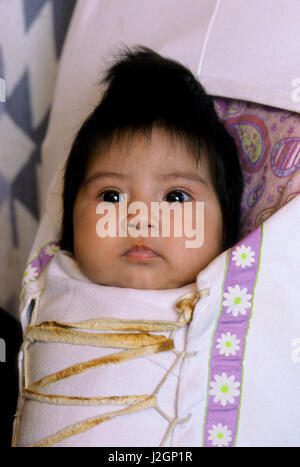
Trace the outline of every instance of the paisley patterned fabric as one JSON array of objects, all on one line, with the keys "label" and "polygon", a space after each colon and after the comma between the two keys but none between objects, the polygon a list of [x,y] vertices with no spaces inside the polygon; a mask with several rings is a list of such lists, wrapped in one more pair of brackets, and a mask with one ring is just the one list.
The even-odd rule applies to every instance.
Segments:
[{"label": "paisley patterned fabric", "polygon": [[238,147],[245,183],[242,205],[242,236],[246,235],[255,229],[281,207],[300,193],[300,114],[282,110],[254,103],[224,98],[215,98],[215,107],[220,119],[235,140]]}]

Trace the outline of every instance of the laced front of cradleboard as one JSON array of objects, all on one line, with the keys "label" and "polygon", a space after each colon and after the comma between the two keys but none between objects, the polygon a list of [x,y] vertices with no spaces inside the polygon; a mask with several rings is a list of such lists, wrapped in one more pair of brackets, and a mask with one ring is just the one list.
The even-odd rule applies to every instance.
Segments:
[{"label": "laced front of cradleboard", "polygon": [[[76,406],[122,406],[121,410],[103,413],[97,416],[79,421],[27,446],[28,447],[50,447],[66,439],[87,431],[111,419],[152,408],[169,423],[160,445],[164,446],[175,426],[188,420],[188,416],[180,419],[169,415],[159,405],[157,395],[173,371],[183,359],[193,357],[193,353],[176,350],[174,343],[174,337],[177,331],[187,326],[191,322],[195,305],[202,298],[208,295],[208,288],[187,294],[177,301],[175,307],[179,317],[177,321],[157,320],[131,320],[111,318],[93,319],[71,323],[56,321],[47,321],[35,326],[29,325],[25,331],[22,349],[23,357],[23,378],[21,395],[16,415],[14,435],[12,446],[17,446],[18,427],[25,400],[31,400],[44,404]],[[174,361],[155,388],[152,393],[146,394],[98,397],[84,397],[73,395],[49,394],[43,393],[43,388],[49,385],[92,369],[107,365],[114,365],[134,359],[161,353],[162,352],[172,352],[176,355]],[[48,375],[29,385],[29,365],[27,353],[32,342],[57,343],[123,349],[123,350],[70,366],[60,371]],[[160,332],[171,333],[167,336],[156,334]]]}]

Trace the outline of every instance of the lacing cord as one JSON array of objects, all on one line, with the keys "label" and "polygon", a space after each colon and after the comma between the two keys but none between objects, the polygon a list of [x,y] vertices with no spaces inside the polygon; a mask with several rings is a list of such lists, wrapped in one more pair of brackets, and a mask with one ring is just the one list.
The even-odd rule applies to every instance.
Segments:
[{"label": "lacing cord", "polygon": [[[18,429],[23,405],[26,399],[34,400],[39,402],[60,405],[85,406],[128,406],[120,410],[107,413],[75,423],[35,443],[24,447],[50,447],[67,438],[89,430],[98,425],[119,416],[142,411],[153,407],[159,414],[169,422],[169,426],[160,446],[164,446],[175,425],[186,422],[190,416],[181,419],[170,417],[159,407],[156,396],[173,371],[183,359],[192,357],[196,354],[192,352],[179,351],[174,348],[174,337],[177,331],[190,323],[196,303],[202,298],[209,294],[208,288],[187,294],[176,302],[175,308],[179,313],[179,318],[177,322],[162,320],[126,320],[106,318],[89,320],[71,323],[55,321],[42,323],[36,326],[28,326],[25,333],[22,349],[23,353],[24,384],[22,396],[19,400],[16,416],[16,425],[12,446],[16,447]],[[40,390],[45,386],[81,373],[89,369],[109,364],[115,364],[141,357],[147,356],[166,351],[172,351],[176,356],[175,360],[154,390],[152,394],[100,397],[85,397],[45,394]],[[78,345],[127,349],[118,352],[87,361],[79,363],[47,376],[28,386],[29,376],[28,348],[35,341],[51,343],[64,343]],[[151,334],[149,332],[165,332],[170,331],[169,337]],[[73,330],[78,329],[89,331],[120,331],[107,333],[94,333]]]}]

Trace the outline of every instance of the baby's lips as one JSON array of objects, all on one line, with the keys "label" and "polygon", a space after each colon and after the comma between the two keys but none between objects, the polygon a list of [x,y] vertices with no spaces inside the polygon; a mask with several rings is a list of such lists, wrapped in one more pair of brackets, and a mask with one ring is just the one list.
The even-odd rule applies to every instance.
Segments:
[{"label": "baby's lips", "polygon": [[159,254],[149,247],[145,245],[135,245],[125,252],[125,255],[129,255],[134,256],[134,255],[139,256],[146,256],[144,257],[151,256],[159,256]]}]

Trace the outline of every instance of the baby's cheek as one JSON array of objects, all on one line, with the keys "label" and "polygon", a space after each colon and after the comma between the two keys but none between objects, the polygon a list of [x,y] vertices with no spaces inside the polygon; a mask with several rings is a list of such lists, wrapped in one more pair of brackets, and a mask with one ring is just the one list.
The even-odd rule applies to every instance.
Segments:
[{"label": "baby's cheek", "polygon": [[195,281],[197,275],[203,267],[204,261],[204,248],[186,248],[186,238],[176,239],[178,240],[173,242],[172,249],[169,250],[170,254],[169,256],[171,264],[170,264],[173,277],[175,275],[179,283],[186,284]]},{"label": "baby's cheek", "polygon": [[77,214],[74,219],[74,248],[75,258],[84,266],[88,266],[92,259],[95,254],[97,254],[99,239],[96,232],[96,221],[95,217],[86,215],[80,218]]},{"label": "baby's cheek", "polygon": [[95,229],[96,233],[99,238],[104,238],[108,237],[113,238],[125,237],[128,235],[127,224],[127,217],[126,213],[121,212],[117,205],[110,203],[105,208],[105,203],[100,203],[97,208],[97,215],[95,225]]}]

